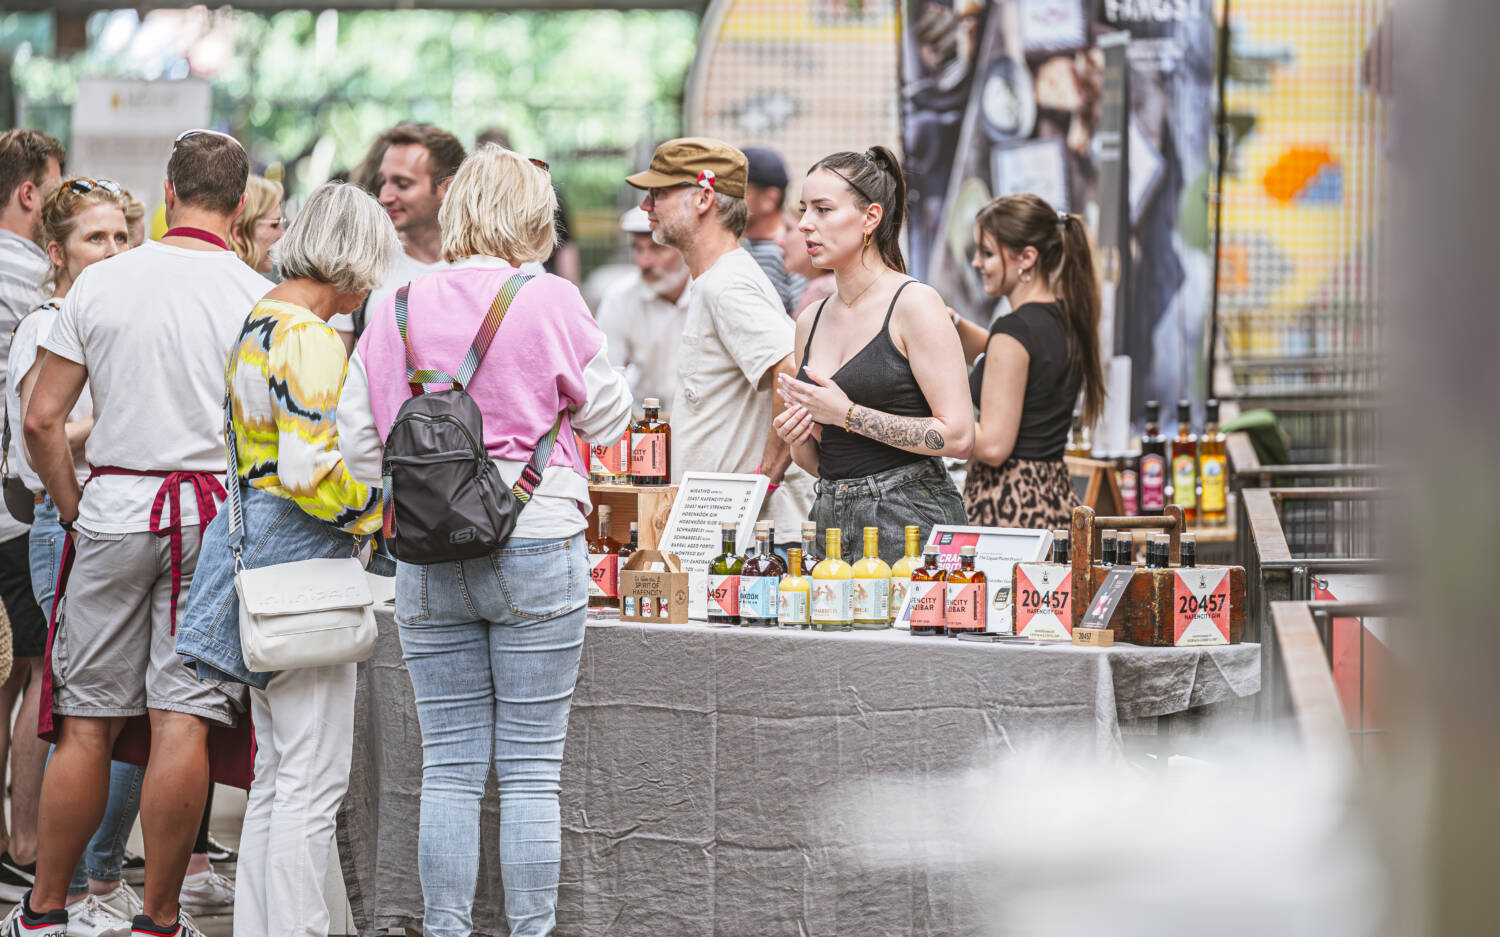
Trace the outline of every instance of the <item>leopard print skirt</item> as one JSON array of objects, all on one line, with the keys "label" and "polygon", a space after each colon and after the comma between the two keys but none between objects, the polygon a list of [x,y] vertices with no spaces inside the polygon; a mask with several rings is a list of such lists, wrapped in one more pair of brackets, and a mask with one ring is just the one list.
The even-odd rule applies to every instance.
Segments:
[{"label": "leopard print skirt", "polygon": [[1073,508],[1081,502],[1062,459],[1044,461],[1012,458],[999,467],[974,460],[970,462],[963,493],[969,523],[978,526],[1033,529],[1056,529],[1070,527]]}]

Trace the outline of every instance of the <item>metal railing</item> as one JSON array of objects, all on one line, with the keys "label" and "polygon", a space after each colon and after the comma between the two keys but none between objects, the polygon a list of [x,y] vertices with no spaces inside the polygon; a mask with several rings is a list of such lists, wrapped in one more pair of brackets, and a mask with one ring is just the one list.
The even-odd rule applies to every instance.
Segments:
[{"label": "metal railing", "polygon": [[[1370,663],[1386,653],[1367,625],[1371,619],[1390,619],[1397,609],[1389,602],[1316,601],[1273,603],[1270,612],[1276,637],[1284,693],[1271,699],[1277,715],[1290,716],[1305,743],[1323,749],[1345,750],[1357,756],[1373,754],[1368,744],[1385,731],[1383,681],[1372,675]],[[1357,642],[1352,679],[1340,684],[1338,655],[1347,655],[1349,649],[1341,647],[1337,624],[1344,620],[1354,627],[1343,629],[1345,638],[1353,636]]]}]

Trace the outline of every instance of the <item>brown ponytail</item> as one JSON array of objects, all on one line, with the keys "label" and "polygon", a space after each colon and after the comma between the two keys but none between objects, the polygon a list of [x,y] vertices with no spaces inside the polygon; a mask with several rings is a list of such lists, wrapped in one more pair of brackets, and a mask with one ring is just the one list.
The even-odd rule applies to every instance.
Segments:
[{"label": "brown ponytail", "polygon": [[863,153],[843,152],[835,153],[820,160],[812,166],[808,174],[823,168],[842,178],[854,194],[860,211],[872,204],[881,204],[883,217],[871,236],[885,265],[901,273],[907,273],[907,268],[899,241],[901,228],[904,223],[907,193],[905,180],[899,161],[887,147],[877,145]]},{"label": "brown ponytail", "polygon": [[1081,217],[1056,211],[1042,198],[1030,193],[998,197],[981,210],[975,224],[999,245],[1016,252],[1033,245],[1039,255],[1038,265],[1062,302],[1067,330],[1070,368],[1081,374],[1083,395],[1082,416],[1085,426],[1092,426],[1102,414],[1106,392],[1098,336],[1100,301],[1091,248]]}]

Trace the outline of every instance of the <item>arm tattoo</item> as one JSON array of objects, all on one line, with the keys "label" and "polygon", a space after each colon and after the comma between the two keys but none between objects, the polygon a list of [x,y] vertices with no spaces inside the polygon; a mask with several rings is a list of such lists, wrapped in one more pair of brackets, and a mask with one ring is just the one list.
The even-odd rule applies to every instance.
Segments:
[{"label": "arm tattoo", "polygon": [[913,448],[925,446],[929,450],[940,451],[944,445],[944,439],[936,428],[937,422],[930,417],[905,417],[877,411],[858,405],[849,419],[849,430],[898,448]]}]

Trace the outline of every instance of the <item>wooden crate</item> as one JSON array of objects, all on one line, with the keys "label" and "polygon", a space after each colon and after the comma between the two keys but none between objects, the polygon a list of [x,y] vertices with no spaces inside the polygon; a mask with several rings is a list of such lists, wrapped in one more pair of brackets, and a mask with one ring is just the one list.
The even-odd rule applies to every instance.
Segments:
[{"label": "wooden crate", "polygon": [[[677,486],[640,486],[590,483],[589,489],[594,506],[608,505],[612,511],[611,536],[622,544],[628,541],[630,522],[636,522],[640,524],[638,547],[642,549],[655,549],[659,543],[677,493]],[[592,539],[598,536],[597,509],[588,516],[588,537]]]}]

